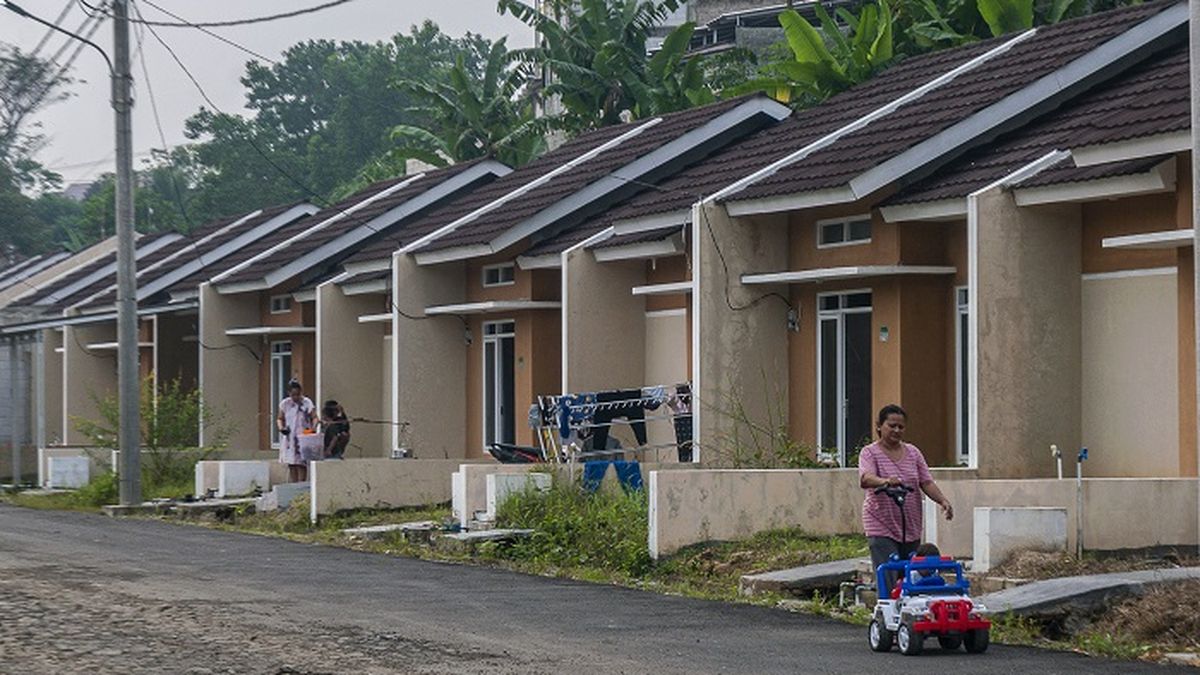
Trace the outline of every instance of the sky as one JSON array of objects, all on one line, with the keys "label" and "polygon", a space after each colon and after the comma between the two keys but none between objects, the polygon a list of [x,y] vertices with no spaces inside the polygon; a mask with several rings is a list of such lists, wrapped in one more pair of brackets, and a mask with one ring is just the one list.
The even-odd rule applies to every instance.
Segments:
[{"label": "sky", "polygon": [[[533,32],[510,16],[497,14],[495,0],[357,0],[319,12],[268,23],[209,30],[273,59],[294,43],[311,39],[378,41],[387,38],[429,18],[455,38],[469,31],[494,39],[508,34],[510,48],[530,45]],[[36,158],[63,176],[64,185],[87,180],[114,169],[113,114],[110,106],[107,69],[102,58],[88,47],[75,62],[71,74],[77,81],[70,86],[72,97],[43,110],[35,119],[49,142]],[[225,112],[244,111],[244,90],[239,79],[250,56],[193,28],[155,28],[164,41],[171,46],[216,104]],[[184,143],[183,122],[203,104],[201,96],[165,50],[149,33],[145,33],[143,47],[149,86],[153,91],[168,145]],[[325,0],[153,0],[155,4],[189,21],[217,21],[268,15],[320,4]],[[140,61],[136,58],[137,26],[132,33],[136,54],[132,65],[136,101],[133,115],[134,165],[137,169],[152,148],[161,148]],[[32,50],[47,32],[44,27],[10,12],[0,11],[0,41]],[[61,25],[75,31],[87,16],[78,0],[16,0],[27,11],[51,22],[69,5],[71,9]],[[106,22],[91,39],[111,54],[112,22]],[[56,33],[39,54],[53,55],[70,38]],[[137,3],[146,19],[174,20],[143,3]]]}]

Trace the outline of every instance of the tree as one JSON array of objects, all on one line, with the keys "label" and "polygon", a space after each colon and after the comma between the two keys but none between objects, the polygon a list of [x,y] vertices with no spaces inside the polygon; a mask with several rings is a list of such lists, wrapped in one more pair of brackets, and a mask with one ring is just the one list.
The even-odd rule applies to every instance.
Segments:
[{"label": "tree", "polygon": [[70,81],[56,64],[25,53],[16,47],[0,43],[0,162],[6,165],[14,182],[22,188],[58,185],[59,177],[32,159],[33,154],[40,148],[44,140],[41,134],[28,131],[29,120],[39,110],[68,96],[65,87]]},{"label": "tree", "polygon": [[472,72],[461,54],[444,81],[407,78],[397,82],[396,86],[422,102],[414,111],[433,122],[426,128],[411,124],[398,125],[391,130],[391,140],[399,146],[387,157],[399,167],[405,159],[414,158],[438,166],[489,156],[513,166],[521,166],[537,156],[545,147],[541,128],[533,123],[534,115],[532,102],[525,93],[526,77],[522,70],[512,67],[506,40],[502,38],[491,45],[481,72]]},{"label": "tree", "polygon": [[685,62],[682,58],[694,27],[689,23],[676,29],[665,41],[661,59],[647,61],[647,42],[652,30],[662,23],[680,4],[675,0],[546,0],[544,11],[521,0],[499,0],[500,13],[509,13],[538,32],[538,43],[533,47],[515,51],[513,56],[534,73],[540,74],[547,80],[541,94],[546,101],[557,101],[563,109],[555,125],[572,133],[621,122],[627,117],[637,118],[686,108],[711,99],[711,89],[702,81],[698,57]]}]

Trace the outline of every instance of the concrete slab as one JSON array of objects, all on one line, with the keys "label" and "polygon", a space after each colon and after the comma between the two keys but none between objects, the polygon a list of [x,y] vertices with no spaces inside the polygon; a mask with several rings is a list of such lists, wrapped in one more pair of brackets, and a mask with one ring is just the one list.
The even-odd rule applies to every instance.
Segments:
[{"label": "concrete slab", "polygon": [[817,589],[835,588],[842,582],[857,579],[860,568],[864,563],[869,567],[869,559],[854,558],[810,565],[790,569],[743,576],[739,582],[739,591],[742,596],[750,596],[771,592],[806,595]]},{"label": "concrete slab", "polygon": [[1017,616],[1040,618],[1056,618],[1074,614],[1091,614],[1101,610],[1115,602],[1130,596],[1139,595],[1149,586],[1187,580],[1200,580],[1200,567],[1190,567],[1069,577],[1038,581],[984,595],[978,598],[993,614],[1011,613]]},{"label": "concrete slab", "polygon": [[235,497],[252,494],[256,490],[266,490],[270,484],[270,470],[268,461],[245,460],[241,461],[218,461],[217,497],[222,498]]},{"label": "concrete slab", "polygon": [[87,485],[90,478],[90,469],[91,459],[85,456],[75,456],[73,457],[49,457],[48,462],[49,477],[46,486],[53,489],[76,489]]},{"label": "concrete slab", "polygon": [[304,482],[279,484],[273,487],[271,491],[257,498],[256,507],[257,511],[262,512],[271,511],[288,508],[294,499],[301,495],[310,493],[310,483]]},{"label": "concrete slab", "polygon": [[406,531],[412,529],[431,529],[438,526],[432,521],[421,521],[417,522],[388,524],[342,529],[340,533],[350,536],[366,538],[377,538],[385,534],[393,532]]},{"label": "concrete slab", "polygon": [[447,551],[458,552],[465,552],[469,551],[479,544],[487,542],[510,542],[533,535],[534,529],[493,529],[479,531],[444,534],[432,539],[436,547]]},{"label": "concrete slab", "polygon": [[973,513],[974,522],[972,571],[982,573],[1002,564],[1014,553],[1025,550],[1051,552],[1066,552],[1068,543],[1067,509],[1054,507],[975,507]]}]

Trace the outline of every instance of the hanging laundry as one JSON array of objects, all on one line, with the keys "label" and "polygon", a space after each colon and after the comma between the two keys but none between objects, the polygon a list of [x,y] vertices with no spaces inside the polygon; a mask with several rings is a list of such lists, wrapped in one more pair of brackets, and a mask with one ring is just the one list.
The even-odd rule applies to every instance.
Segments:
[{"label": "hanging laundry", "polygon": [[605,447],[611,424],[614,419],[625,419],[631,422],[631,427],[639,445],[646,445],[647,437],[644,419],[645,417],[641,389],[600,392],[595,395],[597,404],[608,404],[617,403],[626,405],[597,405],[593,418],[593,423],[596,427],[593,436],[593,448],[601,449]]},{"label": "hanging laundry", "polygon": [[668,399],[667,403],[674,416],[673,420],[675,429],[678,458],[679,463],[689,463],[693,461],[693,419],[691,413],[691,397],[690,384],[681,384],[676,386],[676,392]]}]

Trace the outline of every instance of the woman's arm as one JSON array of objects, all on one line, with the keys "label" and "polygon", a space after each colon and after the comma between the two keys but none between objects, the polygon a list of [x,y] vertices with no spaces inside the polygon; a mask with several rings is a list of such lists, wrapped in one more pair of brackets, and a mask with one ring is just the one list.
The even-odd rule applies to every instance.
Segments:
[{"label": "woman's arm", "polygon": [[889,485],[900,485],[902,481],[897,477],[883,478],[878,475],[878,463],[875,459],[875,455],[868,453],[860,454],[859,462],[860,464],[860,487],[864,489],[872,489]]},{"label": "woman's arm", "polygon": [[947,520],[952,520],[953,516],[953,510],[952,506],[935,482],[931,479],[921,483],[920,487],[927,496],[941,506],[943,512]]}]

